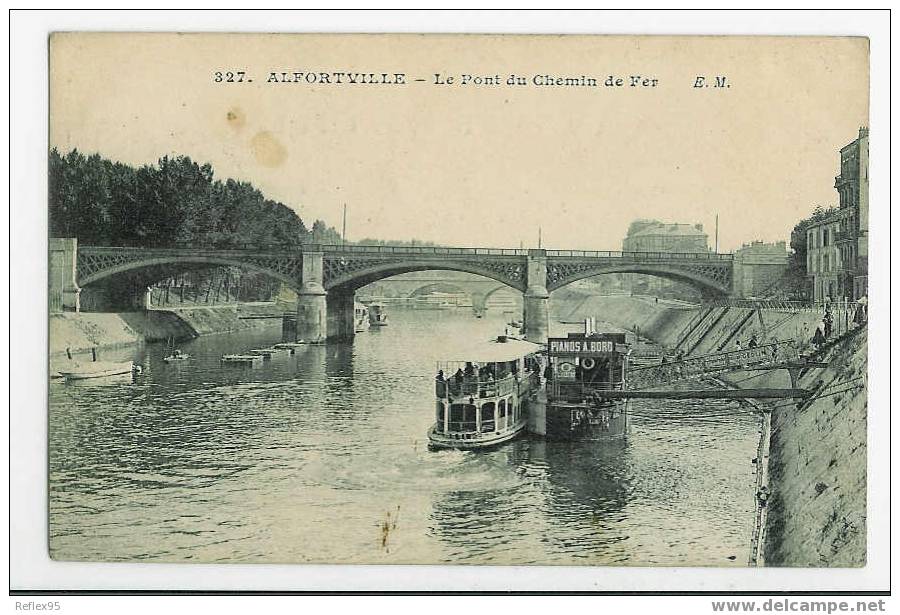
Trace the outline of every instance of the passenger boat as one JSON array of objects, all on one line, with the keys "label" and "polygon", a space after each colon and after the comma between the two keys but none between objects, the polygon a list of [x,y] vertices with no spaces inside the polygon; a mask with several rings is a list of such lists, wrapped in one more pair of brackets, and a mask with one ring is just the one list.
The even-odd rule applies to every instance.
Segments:
[{"label": "passenger boat", "polygon": [[59,374],[68,381],[75,380],[81,380],[93,378],[100,378],[127,374],[131,374],[136,370],[133,361],[119,362],[111,362],[95,361],[89,363],[81,364],[69,369],[59,371]]},{"label": "passenger boat", "polygon": [[525,431],[527,420],[529,403],[540,387],[539,370],[539,355],[544,346],[521,340],[500,336],[493,340],[481,343],[462,354],[461,359],[438,362],[436,384],[436,422],[428,432],[429,446],[435,449],[453,448],[460,449],[475,449],[496,445],[512,439]]},{"label": "passenger boat", "polygon": [[371,326],[387,326],[387,316],[384,303],[375,302],[368,305],[369,321]]},{"label": "passenger boat", "polygon": [[604,391],[625,390],[629,347],[624,333],[590,333],[586,324],[586,333],[571,333],[565,338],[549,338],[548,343],[548,367],[545,372],[547,403],[546,429],[548,437],[560,439],[603,439],[621,437],[627,433],[629,400],[613,399],[603,395]]},{"label": "passenger boat", "polygon": [[355,301],[354,306],[354,332],[362,332],[367,330],[370,326],[369,314],[368,310],[364,304]]}]

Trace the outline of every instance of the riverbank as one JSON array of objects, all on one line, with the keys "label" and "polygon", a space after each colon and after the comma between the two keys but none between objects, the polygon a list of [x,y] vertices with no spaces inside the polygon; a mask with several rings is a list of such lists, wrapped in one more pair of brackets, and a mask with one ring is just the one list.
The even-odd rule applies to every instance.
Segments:
[{"label": "riverbank", "polygon": [[152,310],[140,312],[109,313],[69,312],[49,315],[49,348],[51,373],[63,368],[71,360],[83,359],[96,351],[101,354],[149,342],[192,339],[199,336],[281,326],[280,312],[274,304],[250,304],[206,307],[195,307],[173,310]]},{"label": "riverbank", "polygon": [[[814,398],[799,406],[788,400],[768,404],[770,415],[761,424],[762,436],[758,461],[767,465],[760,469],[757,490],[764,488],[765,505],[757,508],[759,562],[771,566],[863,566],[866,560],[866,416],[867,331],[863,328],[849,333],[820,357],[829,367],[806,370],[797,386],[815,391]],[[720,308],[704,309],[647,297],[614,296],[604,297],[580,297],[575,293],[561,301],[553,316],[574,321],[589,315],[635,331],[670,349],[678,349],[688,355],[700,355],[734,347],[738,340],[745,345],[752,334],[758,336],[760,342],[793,339],[805,345],[822,314],[814,312],[794,312],[740,308]],[[740,388],[789,388],[792,382],[784,369],[765,372],[736,371],[718,377],[727,385]]]}]

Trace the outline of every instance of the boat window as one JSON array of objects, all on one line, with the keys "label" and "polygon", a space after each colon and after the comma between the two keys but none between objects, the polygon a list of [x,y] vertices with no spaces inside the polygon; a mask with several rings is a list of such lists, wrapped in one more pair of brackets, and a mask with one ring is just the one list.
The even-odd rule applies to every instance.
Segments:
[{"label": "boat window", "polygon": [[451,432],[464,432],[476,430],[476,415],[477,409],[475,405],[469,404],[460,404],[456,403],[450,405],[450,419],[448,427]]},{"label": "boat window", "polygon": [[450,408],[450,422],[463,422],[463,404],[452,404]]},{"label": "boat window", "polygon": [[[494,415],[495,405],[493,402],[489,402],[482,405],[481,410],[481,422],[490,421],[494,421]],[[501,400],[501,404],[503,403]]]},{"label": "boat window", "polygon": [[476,419],[476,413],[477,409],[475,405],[465,404],[464,407],[464,421],[468,423],[474,423]]},{"label": "boat window", "polygon": [[481,407],[481,432],[490,432],[495,430],[495,404],[492,402],[488,402]]},{"label": "boat window", "polygon": [[507,413],[507,409],[506,402],[505,400],[501,400],[499,406],[499,417],[506,417]]}]

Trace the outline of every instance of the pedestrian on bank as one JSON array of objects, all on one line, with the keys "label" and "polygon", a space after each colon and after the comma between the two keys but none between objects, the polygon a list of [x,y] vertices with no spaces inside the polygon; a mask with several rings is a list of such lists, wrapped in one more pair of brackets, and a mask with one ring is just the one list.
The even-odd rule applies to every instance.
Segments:
[{"label": "pedestrian on bank", "polygon": [[817,350],[820,349],[826,340],[824,335],[822,326],[820,325],[816,330],[812,339],[813,344],[815,345]]},{"label": "pedestrian on bank", "polygon": [[830,308],[827,307],[823,319],[823,332],[826,339],[829,339],[831,336],[833,324],[833,316],[831,312]]}]

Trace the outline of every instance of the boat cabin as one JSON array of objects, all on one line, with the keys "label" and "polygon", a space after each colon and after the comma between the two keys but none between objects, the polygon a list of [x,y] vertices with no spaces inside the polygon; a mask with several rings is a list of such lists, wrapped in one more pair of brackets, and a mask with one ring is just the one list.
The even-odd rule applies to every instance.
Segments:
[{"label": "boat cabin", "polygon": [[500,336],[496,339],[481,344],[462,354],[463,359],[438,362],[435,384],[436,404],[434,425],[429,434],[431,445],[438,447],[473,448],[495,444],[510,439],[523,431],[526,423],[526,401],[539,388],[540,354],[544,347],[526,341]]}]

